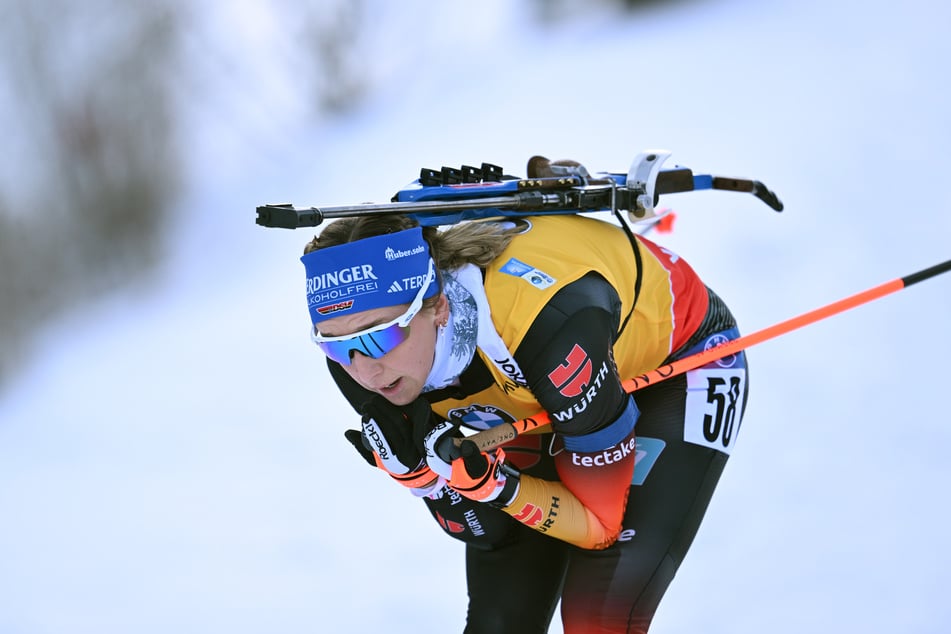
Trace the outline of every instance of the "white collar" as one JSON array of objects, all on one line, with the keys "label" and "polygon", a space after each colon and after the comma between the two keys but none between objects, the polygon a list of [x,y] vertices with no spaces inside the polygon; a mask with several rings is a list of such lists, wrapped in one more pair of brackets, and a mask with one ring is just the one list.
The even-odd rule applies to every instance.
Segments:
[{"label": "white collar", "polygon": [[483,351],[503,373],[522,387],[526,386],[521,370],[494,327],[480,269],[474,265],[468,264],[452,272],[443,272],[443,291],[449,302],[450,315],[446,326],[440,327],[437,335],[433,365],[425,384],[423,392],[439,389],[453,384],[472,361],[477,347]]}]

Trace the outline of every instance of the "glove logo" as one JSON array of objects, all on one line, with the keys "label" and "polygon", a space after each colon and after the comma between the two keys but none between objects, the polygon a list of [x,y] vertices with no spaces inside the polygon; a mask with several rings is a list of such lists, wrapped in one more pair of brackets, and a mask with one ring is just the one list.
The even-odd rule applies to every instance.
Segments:
[{"label": "glove logo", "polygon": [[568,354],[564,363],[548,374],[549,378],[562,395],[568,398],[579,396],[591,382],[592,370],[592,364],[590,356],[576,343],[573,348]]},{"label": "glove logo", "polygon": [[383,436],[379,433],[374,420],[370,419],[364,423],[364,432],[366,436],[373,445],[373,449],[379,456],[381,460],[385,462],[391,458],[388,448]]}]

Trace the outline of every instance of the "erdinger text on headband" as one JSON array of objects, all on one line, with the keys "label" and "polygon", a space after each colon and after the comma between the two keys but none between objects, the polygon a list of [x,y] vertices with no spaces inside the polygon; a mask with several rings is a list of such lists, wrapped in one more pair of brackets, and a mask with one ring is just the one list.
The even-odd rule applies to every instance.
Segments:
[{"label": "erdinger text on headband", "polygon": [[325,337],[320,334],[316,325],[311,328],[311,338],[330,359],[346,366],[350,365],[352,352],[357,352],[375,359],[379,359],[390,352],[409,337],[410,329],[409,324],[421,309],[427,292],[435,279],[435,265],[430,257],[427,276],[407,311],[392,321],[351,334],[333,337]]},{"label": "erdinger text on headband", "polygon": [[[306,276],[306,297],[312,325],[328,319],[377,308],[410,304],[424,281],[431,257],[420,226],[392,233],[381,234],[346,243],[314,250],[301,257]],[[439,292],[439,284],[431,286],[428,292],[431,297]]]}]

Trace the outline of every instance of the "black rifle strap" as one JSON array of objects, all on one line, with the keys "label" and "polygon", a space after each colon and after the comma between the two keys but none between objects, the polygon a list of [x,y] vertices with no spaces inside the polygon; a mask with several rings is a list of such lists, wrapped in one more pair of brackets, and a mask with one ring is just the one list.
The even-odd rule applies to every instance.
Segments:
[{"label": "black rifle strap", "polygon": [[631,230],[620,214],[620,210],[614,210],[614,214],[618,219],[631,244],[634,256],[636,271],[636,276],[634,288],[634,297],[631,308],[620,327],[617,335],[617,339],[621,336],[635,310],[640,293],[642,283],[643,269],[642,261],[639,244],[636,236]]}]

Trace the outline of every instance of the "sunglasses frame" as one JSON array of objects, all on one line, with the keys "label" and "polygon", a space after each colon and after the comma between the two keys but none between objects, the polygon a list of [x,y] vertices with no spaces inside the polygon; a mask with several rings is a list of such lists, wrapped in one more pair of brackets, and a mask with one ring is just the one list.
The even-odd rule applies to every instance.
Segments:
[{"label": "sunglasses frame", "polygon": [[[351,358],[350,353],[356,351],[375,359],[379,359],[389,353],[408,338],[409,324],[422,308],[425,296],[436,276],[434,261],[430,257],[428,272],[425,280],[406,312],[386,323],[374,326],[358,332],[346,335],[329,337],[321,335],[315,324],[310,330],[310,338],[330,359],[343,365],[350,365]],[[393,328],[401,334],[396,343],[386,349],[372,336],[387,331],[393,332]],[[335,349],[343,347],[333,345],[346,342],[353,342],[340,352],[345,353],[345,360]],[[327,351],[334,349],[334,353]]]}]

